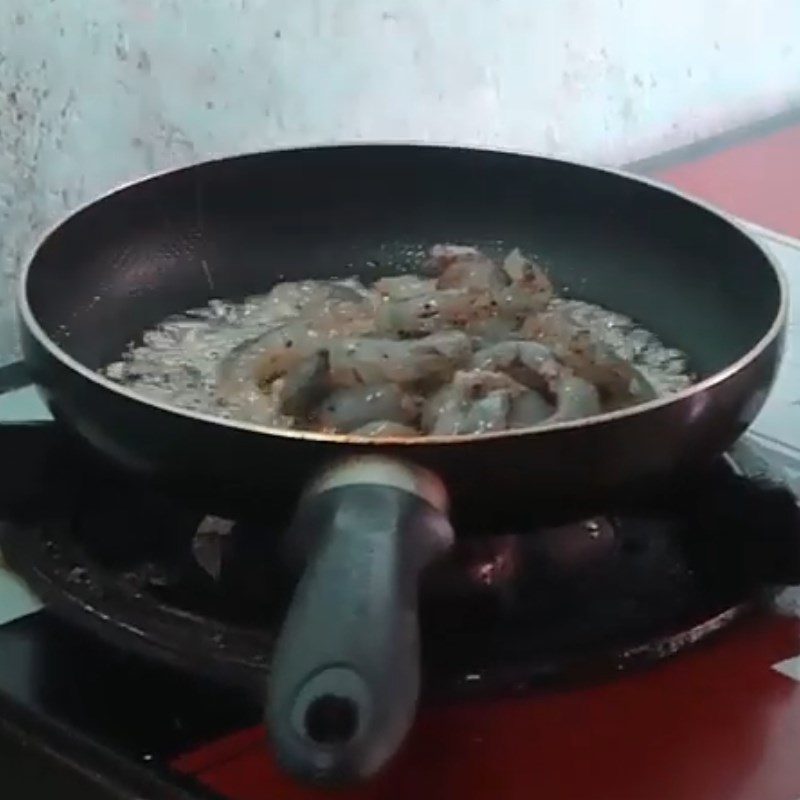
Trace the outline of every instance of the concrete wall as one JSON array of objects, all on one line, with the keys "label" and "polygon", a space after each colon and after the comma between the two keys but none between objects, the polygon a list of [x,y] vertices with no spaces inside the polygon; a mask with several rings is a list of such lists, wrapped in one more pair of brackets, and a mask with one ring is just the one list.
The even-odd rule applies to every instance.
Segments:
[{"label": "concrete wall", "polygon": [[800,99],[800,2],[792,0],[552,0],[190,0],[3,0],[0,18],[0,362],[12,352],[9,293],[20,262],[43,228],[79,203],[125,179],[169,165],[183,164],[218,153],[306,142],[363,139],[425,139],[515,147],[609,163],[624,162],[782,110]]}]

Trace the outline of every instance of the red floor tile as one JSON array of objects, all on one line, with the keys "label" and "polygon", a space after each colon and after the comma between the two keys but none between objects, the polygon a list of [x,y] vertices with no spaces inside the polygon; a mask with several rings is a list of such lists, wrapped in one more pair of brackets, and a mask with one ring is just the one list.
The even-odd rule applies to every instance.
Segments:
[{"label": "red floor tile", "polygon": [[785,234],[800,237],[800,124],[763,137],[728,148],[714,154],[671,167],[656,173],[655,177],[746,219]]}]

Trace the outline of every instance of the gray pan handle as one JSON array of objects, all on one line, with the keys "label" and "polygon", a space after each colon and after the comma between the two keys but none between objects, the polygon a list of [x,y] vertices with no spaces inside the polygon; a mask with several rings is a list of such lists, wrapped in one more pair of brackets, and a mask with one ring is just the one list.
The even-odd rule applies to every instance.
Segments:
[{"label": "gray pan handle", "polygon": [[278,639],[268,686],[266,722],[275,753],[282,767],[303,781],[331,787],[373,776],[397,750],[414,720],[420,683],[417,583],[422,568],[451,545],[454,534],[447,518],[447,498],[441,483],[432,475],[387,459],[369,458],[348,461],[327,473],[303,496],[289,534],[314,544]]}]

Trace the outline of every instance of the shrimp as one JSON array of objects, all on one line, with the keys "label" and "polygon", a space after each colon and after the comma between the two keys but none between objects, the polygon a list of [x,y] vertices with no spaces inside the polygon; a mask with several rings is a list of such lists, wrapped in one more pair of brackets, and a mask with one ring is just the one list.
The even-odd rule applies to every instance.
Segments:
[{"label": "shrimp", "polygon": [[473,401],[470,407],[466,410],[460,432],[465,433],[481,433],[505,430],[511,405],[511,397],[508,390],[491,391],[484,397]]},{"label": "shrimp", "polygon": [[552,390],[555,386],[554,381],[562,374],[562,368],[549,348],[537,342],[518,340],[512,340],[498,343],[477,351],[472,358],[472,365],[474,369],[501,371],[511,376],[518,382],[530,388],[539,389],[548,387]]},{"label": "shrimp", "polygon": [[416,340],[398,341],[389,339],[347,338],[330,341],[329,352],[331,375],[335,384],[341,386],[390,382],[405,384],[432,379],[447,381],[458,366],[468,363],[471,352],[470,340],[464,333],[457,331],[447,331]]},{"label": "shrimp", "polygon": [[558,383],[556,393],[556,412],[550,419],[551,422],[560,422],[578,419],[599,414],[602,410],[598,390],[589,382],[577,376],[565,375]]},{"label": "shrimp", "polygon": [[371,312],[363,308],[346,307],[344,303],[322,308],[313,319],[289,318],[275,324],[260,336],[246,341],[232,350],[223,360],[218,371],[218,394],[226,395],[231,384],[249,381],[264,386],[327,346],[334,337],[345,335],[359,335],[369,332],[373,326],[374,318]]},{"label": "shrimp", "polygon": [[411,274],[381,278],[372,286],[380,295],[391,300],[405,300],[423,295],[436,289],[436,281],[432,279],[424,279]]},{"label": "shrimp", "polygon": [[545,309],[550,301],[552,293],[538,289],[534,290],[524,285],[514,283],[495,291],[492,296],[498,314],[515,319],[522,319],[528,314]]},{"label": "shrimp", "polygon": [[530,389],[512,399],[507,421],[509,428],[520,428],[533,427],[541,424],[553,415],[555,408],[538,392]]},{"label": "shrimp", "polygon": [[[345,432],[367,436],[397,436],[467,434],[542,426],[626,407],[656,396],[654,388],[633,364],[642,344],[626,345],[623,337],[633,321],[589,304],[558,298],[544,269],[515,248],[501,262],[473,247],[449,244],[431,247],[425,273],[386,276],[365,287],[357,278],[325,281],[307,280],[277,284],[268,294],[236,304],[219,300],[164,322],[160,328],[144,333],[143,344],[133,343],[123,361],[105,368],[107,376],[161,397],[177,396],[184,405],[265,425]],[[647,361],[647,371],[662,392],[666,370],[679,371],[685,381],[685,359],[673,370],[674,354],[658,363]],[[188,373],[187,353],[200,354]],[[614,336],[606,336],[606,320],[613,318]],[[181,393],[168,394],[174,385]]]},{"label": "shrimp", "polygon": [[241,325],[245,328],[252,326],[251,319],[260,321],[269,320],[284,325],[302,319],[320,335],[357,335],[372,332],[379,302],[376,294],[368,290],[356,280],[334,282],[306,281],[279,284],[264,298],[248,298],[243,305]]},{"label": "shrimp", "polygon": [[453,393],[440,403],[438,414],[429,430],[432,435],[450,435],[480,433],[496,430],[504,430],[507,426],[507,419],[510,407],[510,396],[506,390],[496,390],[488,393],[485,397],[470,401],[462,398],[458,392]]},{"label": "shrimp", "polygon": [[485,320],[491,317],[494,312],[492,297],[489,292],[472,292],[462,289],[447,289],[434,291],[401,300],[388,302],[379,310],[376,324],[377,330],[401,337],[427,335],[446,327],[461,327],[477,320]]},{"label": "shrimp", "polygon": [[398,423],[382,420],[378,420],[369,423],[351,432],[355,435],[375,437],[413,437],[421,435],[417,429]]},{"label": "shrimp", "polygon": [[263,425],[277,427],[285,427],[290,424],[290,419],[281,412],[278,396],[281,378],[273,383],[273,390],[269,392],[263,392],[255,383],[250,380],[231,381],[218,387],[217,400],[218,405],[225,411],[227,416]]},{"label": "shrimp", "polygon": [[630,363],[622,360],[593,342],[589,333],[579,328],[564,314],[557,312],[527,318],[521,331],[552,347],[559,361],[580,377],[596,386],[605,405],[609,409],[622,407],[653,398],[656,393],[643,375]]},{"label": "shrimp", "polygon": [[261,336],[247,341],[233,350],[222,362],[219,372],[219,383],[224,386],[232,381],[246,380],[264,385],[284,374],[294,366],[324,347],[329,338],[328,334],[318,331],[303,320],[293,320],[274,326]]},{"label": "shrimp", "polygon": [[464,326],[464,331],[477,340],[475,344],[479,347],[482,344],[496,343],[513,338],[518,324],[512,319],[499,316],[484,318],[477,318]]},{"label": "shrimp", "polygon": [[359,386],[337,389],[326,398],[319,408],[316,418],[323,429],[348,432],[361,428],[377,419],[385,422],[409,426],[419,415],[419,402],[413,397],[404,393],[396,384],[383,384],[374,386]]},{"label": "shrimp", "polygon": [[504,292],[496,293],[495,298],[498,304],[500,313],[510,313],[516,315],[545,309],[554,296],[553,286],[543,269],[532,261],[524,257],[519,249],[514,249],[505,258],[503,264],[503,270],[511,280],[511,284]]},{"label": "shrimp", "polygon": [[427,432],[438,435],[474,433],[505,429],[513,398],[525,393],[525,388],[504,374],[481,370],[457,371],[452,382],[435,393],[425,404],[422,414],[422,426]]},{"label": "shrimp", "polygon": [[326,350],[320,350],[297,364],[287,372],[277,393],[281,409],[284,413],[297,418],[311,418],[317,408],[331,390],[328,354]]},{"label": "shrimp", "polygon": [[444,245],[431,248],[431,265],[438,275],[436,285],[439,290],[461,289],[491,292],[501,290],[510,282],[508,277],[492,260],[475,248]]},{"label": "shrimp", "polygon": [[528,390],[506,375],[478,370],[457,373],[452,383],[435,394],[425,405],[422,417],[423,428],[433,435],[452,435],[504,430],[510,427],[535,427],[545,424],[573,420],[601,413],[599,394],[593,385],[574,375],[561,375],[556,386],[556,403],[555,410],[540,394]]}]

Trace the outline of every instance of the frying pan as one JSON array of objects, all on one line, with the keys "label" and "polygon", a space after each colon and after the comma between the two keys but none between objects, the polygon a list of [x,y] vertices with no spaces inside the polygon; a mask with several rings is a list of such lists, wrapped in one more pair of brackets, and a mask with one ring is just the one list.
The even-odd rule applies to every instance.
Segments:
[{"label": "frying pan", "polygon": [[[395,752],[413,720],[420,678],[416,608],[416,580],[427,563],[450,547],[455,530],[479,532],[521,514],[569,513],[665,486],[716,458],[745,430],[763,404],[779,363],[787,311],[786,286],[769,256],[733,222],[676,193],[614,172],[520,154],[415,145],[356,145],[274,152],[225,159],[147,178],[87,205],[48,234],[21,275],[20,316],[25,361],[53,412],[93,447],[148,479],[202,495],[212,510],[290,519],[287,542],[298,546],[307,560],[279,638],[268,688],[267,723],[280,762],[299,777],[326,784],[368,777]],[[414,252],[438,242],[469,242],[493,252],[518,246],[544,263],[555,283],[576,296],[628,315],[689,355],[698,383],[670,398],[550,428],[465,436],[395,440],[275,430],[184,411],[136,395],[95,373],[146,329],[173,313],[205,304],[213,297],[238,298],[265,291],[278,281],[359,274],[367,280],[396,271]]]}]

